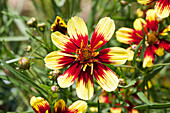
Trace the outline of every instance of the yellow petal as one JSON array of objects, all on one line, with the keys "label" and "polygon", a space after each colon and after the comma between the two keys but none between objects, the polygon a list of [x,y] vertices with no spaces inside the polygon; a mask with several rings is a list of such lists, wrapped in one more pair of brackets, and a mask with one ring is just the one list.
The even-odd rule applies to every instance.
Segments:
[{"label": "yellow petal", "polygon": [[68,36],[64,35],[61,33],[57,31],[53,33],[52,32],[51,37],[53,42],[56,46],[62,50],[66,51],[67,52],[76,52],[76,48],[77,49],[79,48],[72,42]]},{"label": "yellow petal", "polygon": [[73,103],[73,104],[68,107],[68,111],[72,113],[86,113],[87,107],[87,103],[85,101],[79,100]]},{"label": "yellow petal", "polygon": [[107,17],[103,18],[98,22],[98,23],[93,33],[90,44],[92,49],[95,50],[99,48],[108,42],[112,36],[115,30],[115,26],[114,22],[111,18]]},{"label": "yellow petal", "polygon": [[127,51],[129,55],[128,60],[128,61],[132,61],[133,59],[134,53],[135,52],[130,49],[132,48],[128,48]]},{"label": "yellow petal", "polygon": [[134,30],[130,28],[123,27],[119,29],[116,33],[116,37],[119,42],[127,44],[131,44],[131,42],[133,39],[132,40],[132,35],[134,31]]},{"label": "yellow petal", "polygon": [[115,108],[111,107],[110,109],[110,113],[121,113],[122,109],[123,108]]},{"label": "yellow petal", "polygon": [[54,106],[54,112],[57,113],[62,113],[66,111],[66,104],[64,100],[62,99],[61,99],[57,101]]},{"label": "yellow petal", "polygon": [[94,68],[94,75],[96,79],[96,80],[101,87],[105,90],[111,92],[109,91],[113,91],[117,88],[119,80],[118,79],[118,78],[114,72],[106,66],[100,63],[95,63]]},{"label": "yellow petal", "polygon": [[170,31],[170,25],[168,25],[163,31],[158,34],[163,36],[168,35],[168,31]]},{"label": "yellow petal", "polygon": [[164,48],[163,47],[160,47],[156,50],[155,51],[158,56],[163,56],[164,54]]},{"label": "yellow petal", "polygon": [[50,69],[61,69],[73,63],[74,62],[76,57],[74,55],[61,51],[54,51],[50,53],[44,58],[45,64],[45,66],[49,68]]},{"label": "yellow petal", "polygon": [[154,59],[154,55],[150,46],[148,48],[147,46],[144,56],[143,67],[149,67],[153,65]]},{"label": "yellow petal", "polygon": [[158,16],[158,17],[165,18],[169,16],[170,12],[170,1],[168,0],[160,0],[156,3],[155,7],[155,11]]},{"label": "yellow petal", "polygon": [[83,46],[84,47],[87,45],[88,41],[88,32],[85,22],[79,17],[75,16],[71,18],[68,22],[67,27],[68,33],[70,37],[76,45],[80,47],[82,42],[84,43]]},{"label": "yellow petal", "polygon": [[77,63],[76,63],[72,65],[63,73],[65,74],[60,75],[57,79],[58,83],[61,88],[65,88],[71,86],[74,82],[79,74],[80,73],[81,65]]},{"label": "yellow petal", "polygon": [[128,52],[124,49],[119,47],[110,47],[112,48],[107,48],[102,50],[99,52],[99,56],[97,57],[99,57],[99,61],[102,62],[112,64],[124,64],[129,57],[129,56]]},{"label": "yellow petal", "polygon": [[137,0],[138,3],[146,5],[152,2],[153,1],[155,0]]},{"label": "yellow petal", "polygon": [[90,67],[87,67],[86,71],[84,72],[85,71],[81,71],[76,83],[76,88],[77,96],[82,99],[84,100],[88,100],[91,99],[94,93],[93,78],[91,74],[90,73],[91,69],[90,71]]},{"label": "yellow petal", "polygon": [[135,20],[133,24],[134,29],[138,31],[142,31],[144,29],[142,28],[146,26],[143,26],[147,24],[145,20],[141,18],[139,18]]}]

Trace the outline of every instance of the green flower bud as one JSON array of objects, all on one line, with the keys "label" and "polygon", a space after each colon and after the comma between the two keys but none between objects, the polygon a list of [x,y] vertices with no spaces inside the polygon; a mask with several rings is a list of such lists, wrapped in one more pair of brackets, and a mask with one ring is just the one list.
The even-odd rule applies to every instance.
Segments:
[{"label": "green flower bud", "polygon": [[33,17],[31,18],[27,21],[27,25],[30,27],[36,28],[37,26],[37,19]]},{"label": "green flower bud", "polygon": [[38,27],[41,32],[44,32],[45,30],[46,24],[45,23],[42,23],[38,24]]},{"label": "green flower bud", "polygon": [[30,60],[26,57],[22,57],[18,62],[19,67],[22,69],[26,70],[30,68]]}]

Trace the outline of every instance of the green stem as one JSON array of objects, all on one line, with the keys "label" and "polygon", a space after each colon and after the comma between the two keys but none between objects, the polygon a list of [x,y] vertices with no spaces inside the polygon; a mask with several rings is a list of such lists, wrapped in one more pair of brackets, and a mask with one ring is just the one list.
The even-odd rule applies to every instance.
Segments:
[{"label": "green stem", "polygon": [[41,36],[44,42],[47,47],[48,50],[49,48],[49,46],[46,39],[45,38],[40,32],[38,28],[36,26],[36,30],[40,36],[40,38]]},{"label": "green stem", "polygon": [[41,45],[37,47],[36,47],[29,56],[28,58],[30,58],[35,51],[40,47],[41,47]]},{"label": "green stem", "polygon": [[165,63],[161,64],[156,64],[152,66],[149,67],[161,66],[168,66],[169,65],[170,67],[170,63]]},{"label": "green stem", "polygon": [[41,83],[37,78],[31,71],[30,69],[28,70],[33,77],[39,82],[40,85]]}]

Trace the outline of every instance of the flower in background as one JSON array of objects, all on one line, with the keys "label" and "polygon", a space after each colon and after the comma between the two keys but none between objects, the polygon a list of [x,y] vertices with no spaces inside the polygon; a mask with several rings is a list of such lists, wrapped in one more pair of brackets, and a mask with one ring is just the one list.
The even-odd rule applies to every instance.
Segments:
[{"label": "flower in background", "polygon": [[[66,102],[65,104],[64,100],[61,99],[57,101],[54,105],[54,113],[78,113],[82,112],[80,113],[85,113],[87,108],[87,103],[85,101],[79,100],[70,105],[67,109],[66,106]],[[33,96],[30,101],[30,103],[33,109],[36,113],[52,113],[50,107],[49,103],[43,98],[41,97],[37,97]]]},{"label": "flower in background", "polygon": [[51,25],[51,31],[53,32],[58,31],[65,35],[67,34],[67,26],[63,19],[61,17],[57,16],[54,23]]},{"label": "flower in background", "polygon": [[[169,16],[170,12],[170,0],[158,0],[155,6],[155,11],[158,17],[164,18]],[[137,0],[138,2],[138,3],[146,5],[151,3],[157,0]]]},{"label": "flower in background", "polygon": [[170,25],[167,26],[167,27],[160,31],[158,31],[158,26],[159,20],[158,20],[154,10],[152,9],[151,9],[147,11],[146,16],[146,22],[144,19],[140,18],[136,19],[133,24],[134,28],[134,29],[123,27],[119,29],[116,33],[117,40],[120,42],[127,44],[133,44],[131,43],[138,45],[139,43],[143,38],[143,29],[144,27],[146,38],[146,50],[144,56],[143,67],[148,67],[153,65],[155,57],[155,55],[162,56],[164,55],[164,50],[168,52],[170,52],[170,41],[168,41],[160,37],[160,36],[164,36],[168,35],[168,31],[170,31]]},{"label": "flower in background", "polygon": [[108,17],[102,18],[98,23],[92,36],[91,40],[90,45],[86,45],[88,44],[88,33],[87,28],[84,21],[79,17],[75,17],[77,16],[71,18],[68,22],[67,26],[67,30],[70,37],[64,35],[57,31],[51,34],[52,40],[55,45],[63,51],[55,51],[48,54],[45,58],[45,66],[51,69],[60,69],[65,67],[71,65],[65,72],[65,73],[59,76],[57,80],[58,80],[58,83],[61,88],[65,88],[71,86],[77,78],[76,87],[76,91],[79,98],[83,99],[88,100],[92,97],[94,92],[93,79],[93,74],[96,79],[98,83],[101,87],[107,91],[113,91],[117,88],[118,82],[118,78],[114,72],[111,69],[101,63],[116,64],[124,64],[128,58],[129,56],[126,50],[122,48],[118,47],[113,47],[104,49],[99,52],[95,51],[104,45],[109,41],[113,34],[115,29],[115,25],[113,20]]}]

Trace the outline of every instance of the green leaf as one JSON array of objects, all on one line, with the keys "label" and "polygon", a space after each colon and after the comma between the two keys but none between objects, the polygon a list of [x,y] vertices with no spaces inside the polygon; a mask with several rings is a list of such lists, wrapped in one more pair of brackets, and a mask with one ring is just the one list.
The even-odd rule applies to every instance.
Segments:
[{"label": "green leaf", "polygon": [[143,61],[145,50],[145,31],[143,26],[143,42],[140,54],[139,59],[140,57]]},{"label": "green leaf", "polygon": [[147,75],[148,77],[148,81],[152,79],[155,75],[161,71],[164,66],[161,66],[157,67],[153,69],[150,71],[149,72]]},{"label": "green leaf", "polygon": [[170,102],[166,103],[154,103],[151,105],[145,105],[147,104],[143,105],[142,105],[134,107],[134,109],[142,110],[147,109],[161,109],[170,108]]},{"label": "green leaf", "polygon": [[50,91],[51,89],[51,87],[43,84],[40,84],[41,87],[47,91]]},{"label": "green leaf", "polygon": [[140,48],[142,43],[143,43],[143,40],[141,40],[136,49],[134,55],[132,63],[134,67],[135,65],[135,64],[137,56],[139,49]]},{"label": "green leaf", "polygon": [[31,93],[36,96],[38,96],[36,93],[31,90],[29,90],[31,89],[26,86],[22,85],[21,86],[21,82],[14,78],[10,76],[2,75],[0,75],[0,78],[4,80],[8,80],[9,81],[18,87],[26,91]]},{"label": "green leaf", "polygon": [[10,57],[10,58],[14,59],[12,58],[15,58],[14,54],[5,46],[5,41],[3,41],[3,46],[6,52]]},{"label": "green leaf", "polygon": [[29,38],[24,36],[2,36],[4,37],[0,37],[0,41],[1,43],[4,39],[5,42],[16,41],[25,41],[29,40]]},{"label": "green leaf", "polygon": [[148,105],[151,106],[152,104],[146,97],[143,92],[138,92],[137,94],[140,99]]}]

